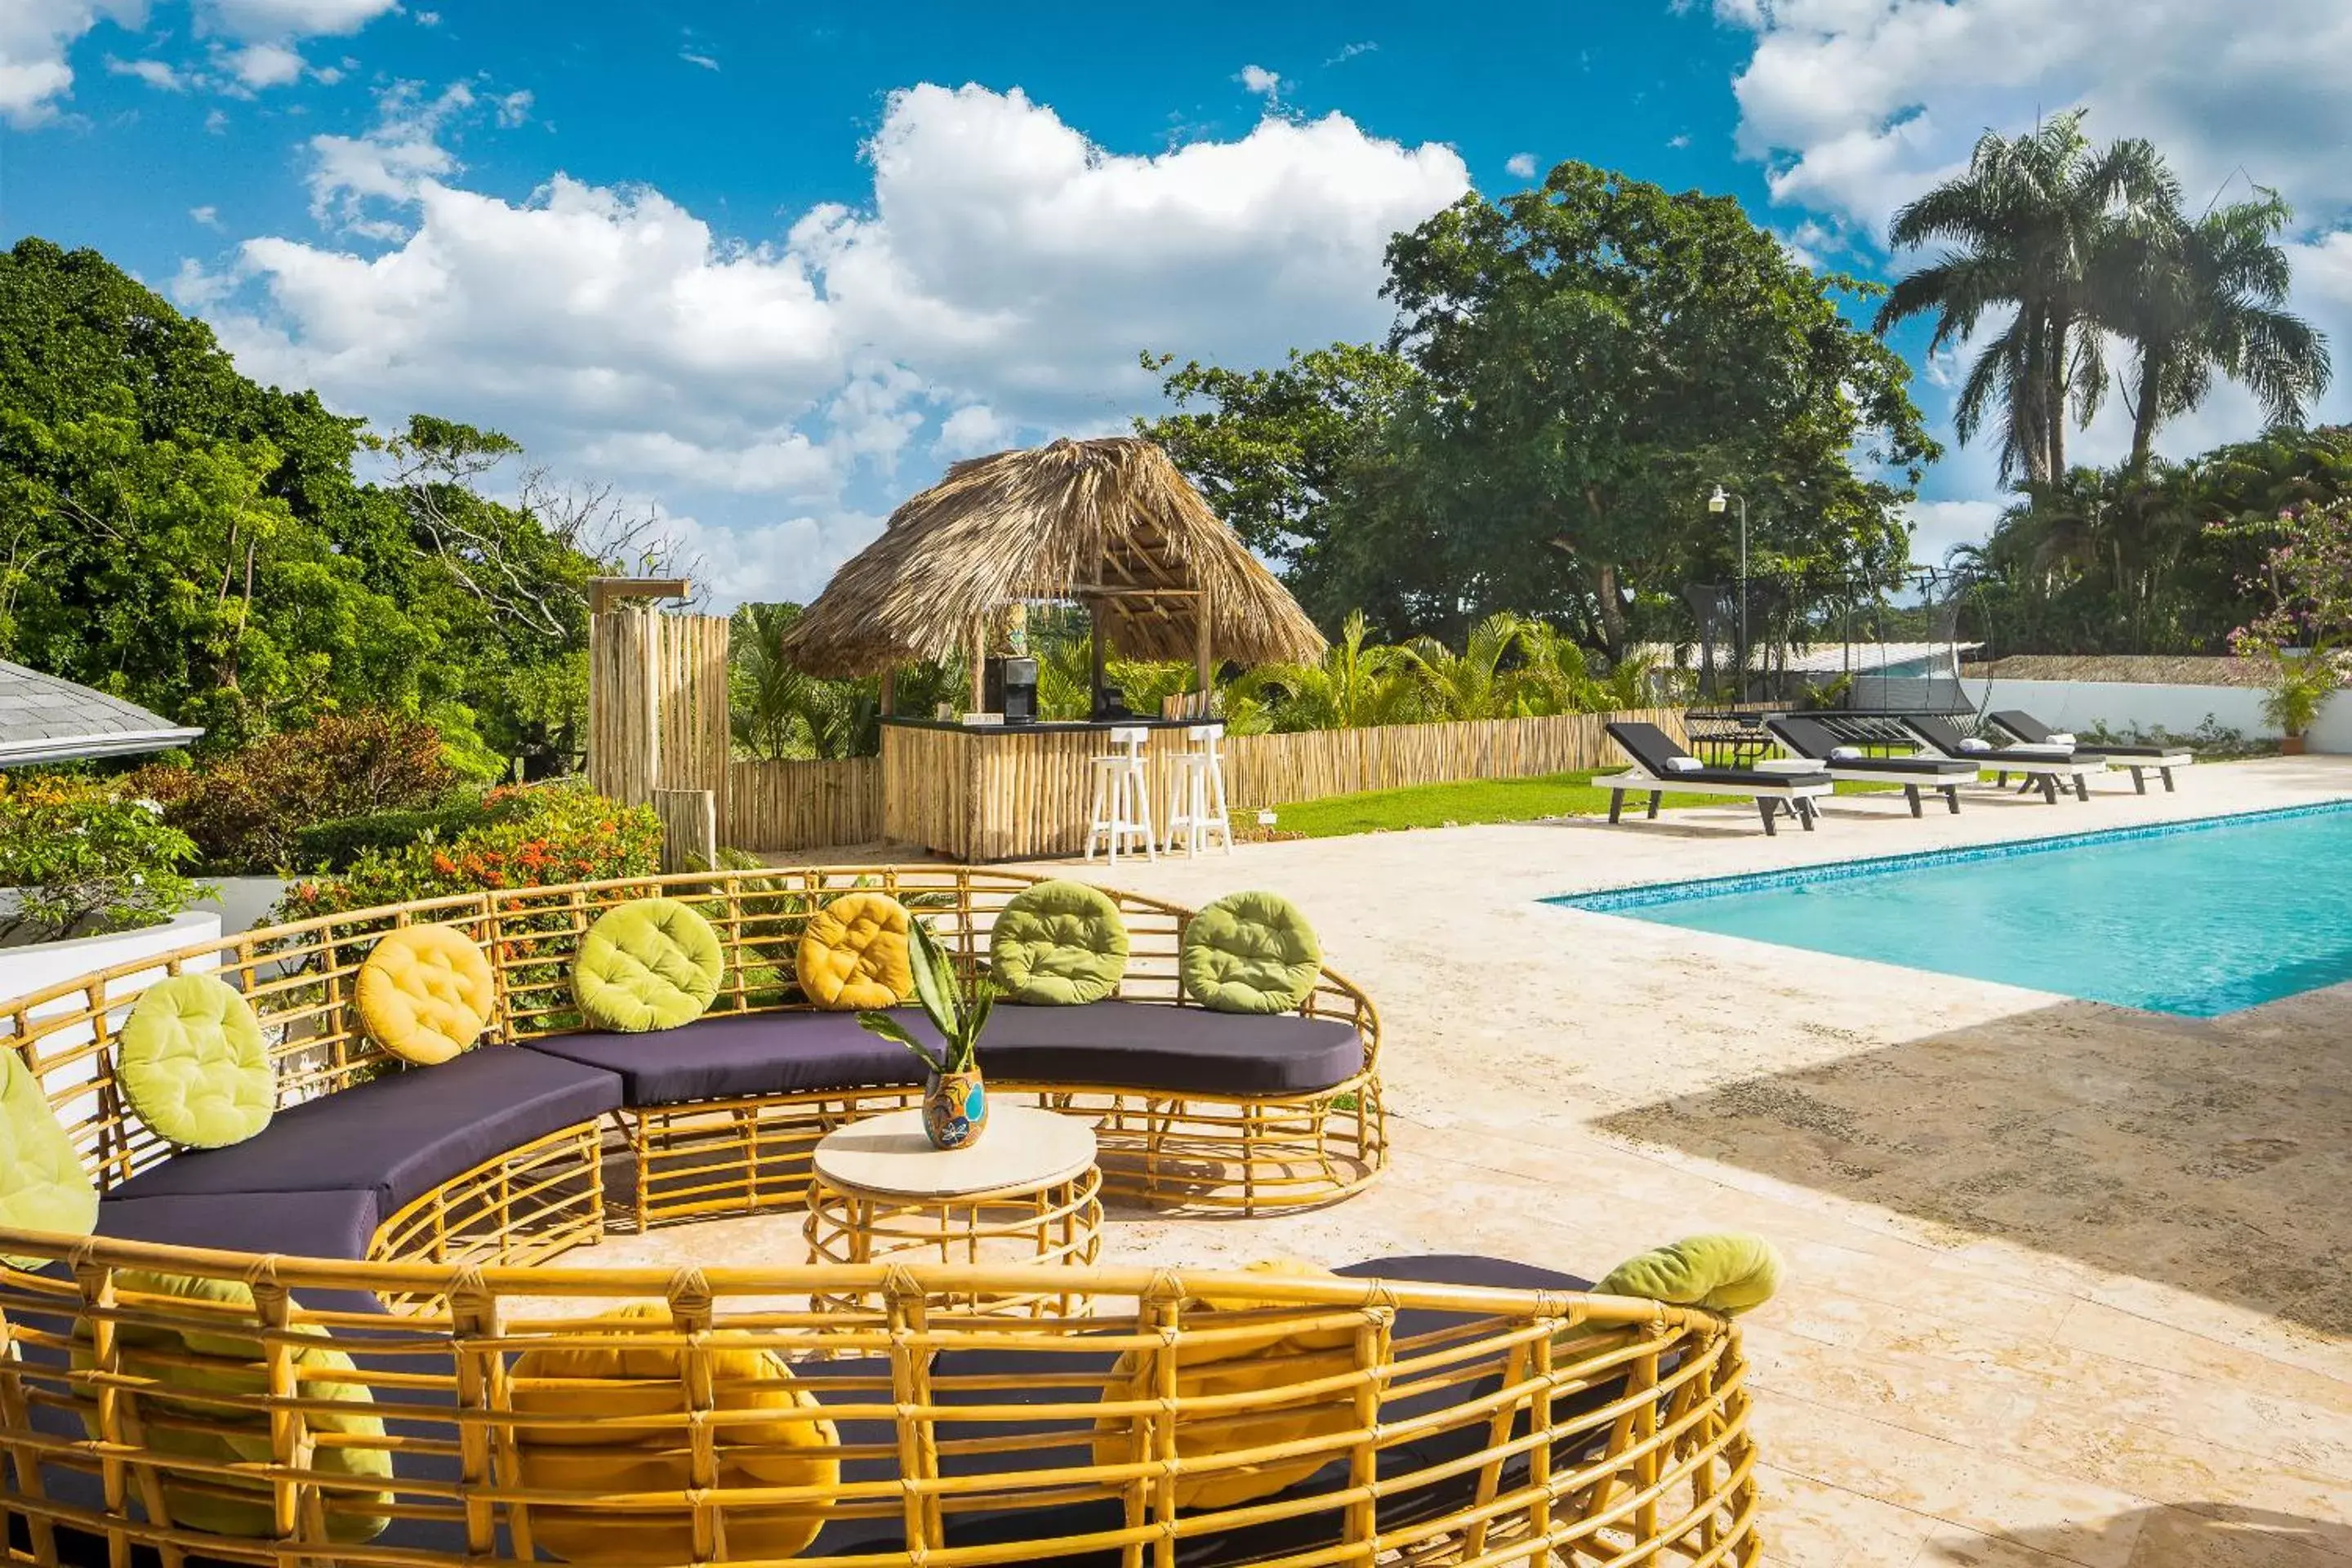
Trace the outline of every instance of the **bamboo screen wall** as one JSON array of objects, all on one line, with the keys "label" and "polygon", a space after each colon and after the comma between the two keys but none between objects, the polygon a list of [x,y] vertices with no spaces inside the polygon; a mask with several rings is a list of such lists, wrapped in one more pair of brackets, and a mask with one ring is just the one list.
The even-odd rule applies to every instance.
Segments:
[{"label": "bamboo screen wall", "polygon": [[591,616],[588,773],[597,792],[631,805],[648,803],[655,789],[710,790],[719,823],[729,822],[730,749],[728,660],[730,624],[725,617],[668,614],[625,608]]}]

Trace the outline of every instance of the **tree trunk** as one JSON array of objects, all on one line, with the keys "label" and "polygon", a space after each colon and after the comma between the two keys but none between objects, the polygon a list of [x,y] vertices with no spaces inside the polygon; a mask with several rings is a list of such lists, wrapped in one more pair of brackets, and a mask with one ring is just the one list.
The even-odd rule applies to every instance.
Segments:
[{"label": "tree trunk", "polygon": [[2158,389],[2167,361],[2161,350],[2143,349],[2137,404],[2134,411],[2134,434],[2127,470],[2136,476],[2144,473],[2152,455],[2152,444],[2160,421]]},{"label": "tree trunk", "polygon": [[1618,580],[1613,566],[1601,563],[1594,567],[1594,590],[1598,613],[1601,625],[1605,650],[1613,663],[1622,658],[1627,644],[1627,630],[1622,605],[1619,597]]},{"label": "tree trunk", "polygon": [[2044,387],[2046,478],[2054,479],[2066,474],[2065,433],[2067,412],[2067,357],[2068,326],[2063,321],[2052,323],[2049,338],[2049,363]]}]

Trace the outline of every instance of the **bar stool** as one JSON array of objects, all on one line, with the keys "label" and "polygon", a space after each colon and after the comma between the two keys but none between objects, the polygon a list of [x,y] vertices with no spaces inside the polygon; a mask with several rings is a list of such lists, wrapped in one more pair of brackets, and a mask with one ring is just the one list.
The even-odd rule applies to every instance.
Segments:
[{"label": "bar stool", "polygon": [[1122,850],[1139,842],[1148,858],[1157,862],[1156,846],[1151,826],[1148,767],[1142,752],[1150,732],[1143,727],[1120,727],[1108,731],[1109,742],[1119,750],[1092,758],[1093,787],[1089,823],[1083,858],[1093,859],[1098,837],[1107,844],[1108,860],[1114,865]]},{"label": "bar stool", "polygon": [[1188,858],[1203,853],[1212,836],[1221,840],[1224,852],[1229,855],[1233,847],[1219,743],[1224,731],[1220,722],[1189,726],[1185,732],[1195,747],[1174,759],[1179,770],[1171,795],[1167,840],[1171,855],[1181,846]]}]

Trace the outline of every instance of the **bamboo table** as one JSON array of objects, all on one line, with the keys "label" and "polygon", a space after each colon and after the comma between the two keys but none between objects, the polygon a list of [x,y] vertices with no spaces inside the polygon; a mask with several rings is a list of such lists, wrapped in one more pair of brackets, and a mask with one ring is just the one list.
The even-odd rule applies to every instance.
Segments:
[{"label": "bamboo table", "polygon": [[[1102,1211],[1095,1133],[1090,1124],[1048,1111],[1002,1104],[992,1108],[979,1143],[952,1152],[935,1150],[923,1131],[920,1109],[885,1114],[847,1124],[824,1136],[814,1151],[804,1230],[814,1263],[921,1262],[977,1263],[1024,1259],[1045,1267],[1092,1264],[1100,1256]],[[1083,1291],[1045,1289],[1034,1292],[960,1296],[958,1309],[997,1315],[1066,1316],[1090,1314],[1091,1300]],[[861,1310],[873,1306],[871,1298],[819,1296],[819,1309]]]}]

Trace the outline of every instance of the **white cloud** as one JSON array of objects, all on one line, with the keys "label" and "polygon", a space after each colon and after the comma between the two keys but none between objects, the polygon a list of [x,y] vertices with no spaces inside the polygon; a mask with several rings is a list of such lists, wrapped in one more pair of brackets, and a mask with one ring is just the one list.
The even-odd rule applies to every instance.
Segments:
[{"label": "white cloud", "polygon": [[397,0],[198,0],[197,21],[204,30],[246,40],[287,40],[325,36],[341,36],[358,32],[376,17],[400,10]]},{"label": "white cloud", "polygon": [[22,129],[39,124],[56,116],[58,100],[69,94],[74,76],[67,57],[72,46],[103,19],[135,27],[144,19],[145,0],[7,0],[0,5],[0,118]]},{"label": "white cloud", "polygon": [[202,226],[218,229],[221,226],[217,207],[209,204],[190,208],[188,215],[191,220]]},{"label": "white cloud", "polygon": [[678,58],[685,62],[715,72],[721,70],[720,63],[709,55],[690,50],[681,50]]},{"label": "white cloud", "polygon": [[1272,117],[1238,140],[1194,142],[1152,157],[1108,153],[1020,93],[923,86],[893,95],[866,151],[875,186],[868,205],[814,208],[775,239],[726,237],[656,189],[596,187],[558,174],[520,203],[465,189],[446,133],[473,101],[407,91],[369,137],[315,139],[312,197],[335,223],[396,226],[380,254],[278,236],[246,240],[229,270],[189,269],[176,292],[199,303],[250,374],[319,388],[338,406],[388,420],[420,408],[506,428],[557,467],[643,489],[708,528],[740,527],[772,543],[770,592],[811,593],[889,505],[955,456],[1060,434],[1115,430],[1158,398],[1136,355],[1156,348],[1240,365],[1276,361],[1291,345],[1376,336],[1390,314],[1378,297],[1386,240],[1461,195],[1467,173],[1451,149],[1379,142],[1339,115],[1305,123]]},{"label": "white cloud", "polygon": [[2255,181],[2278,186],[2317,214],[2352,203],[2352,98],[2340,85],[2352,71],[2352,28],[2341,0],[2267,0],[2256,7],[2228,0],[1716,0],[1718,19],[1756,35],[1755,52],[1734,83],[1742,112],[1738,142],[1746,154],[1773,161],[1776,195],[1832,209],[1879,235],[1893,206],[1962,160],[1982,130],[2029,127],[2037,113],[2084,104],[2095,137],[2147,135],[2172,156],[2191,190],[2210,192],[2241,165]]},{"label": "white cloud", "polygon": [[1666,144],[1669,149],[1675,150],[1686,149],[1691,143],[1691,137],[1686,133],[1678,133],[1669,139]]},{"label": "white cloud", "polygon": [[1365,54],[1376,52],[1380,47],[1377,42],[1369,40],[1347,43],[1332,57],[1324,62],[1327,67],[1345,63]]},{"label": "white cloud", "polygon": [[1283,79],[1276,72],[1255,64],[1248,64],[1244,66],[1235,78],[1248,92],[1265,97],[1270,100],[1279,95],[1284,86]]},{"label": "white cloud", "polygon": [[257,90],[289,85],[301,78],[306,65],[299,52],[283,44],[264,41],[218,52],[215,62],[231,73],[247,89]]},{"label": "white cloud", "polygon": [[110,57],[105,63],[110,74],[134,78],[157,89],[176,92],[186,90],[188,79],[167,62],[154,58],[125,59]]},{"label": "white cloud", "polygon": [[1911,503],[1906,510],[1906,518],[1914,526],[1910,559],[1922,564],[1939,564],[1952,545],[1981,542],[1989,536],[2003,509],[2000,503],[1989,500],[1924,500]]},{"label": "white cloud", "polygon": [[1517,178],[1527,179],[1534,178],[1538,171],[1538,161],[1535,153],[1524,152],[1511,155],[1505,163],[1506,172]]},{"label": "white cloud", "polygon": [[1017,435],[1014,425],[985,404],[971,404],[954,410],[943,419],[933,448],[940,456],[955,458],[982,455],[1007,448]]}]

